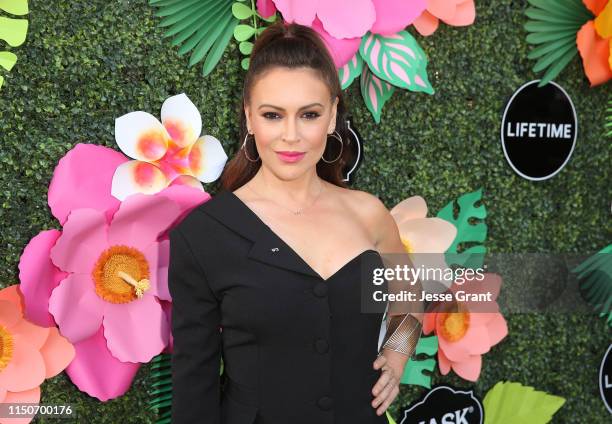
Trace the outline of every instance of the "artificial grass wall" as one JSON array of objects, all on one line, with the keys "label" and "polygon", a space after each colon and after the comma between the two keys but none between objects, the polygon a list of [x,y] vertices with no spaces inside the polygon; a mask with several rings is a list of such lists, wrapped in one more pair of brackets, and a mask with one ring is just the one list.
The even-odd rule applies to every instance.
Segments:
[{"label": "artificial grass wall", "polygon": [[[429,57],[428,76],[437,93],[432,96],[398,89],[384,107],[381,122],[377,126],[361,100],[357,80],[346,92],[353,121],[364,140],[364,160],[354,186],[379,196],[389,208],[404,198],[418,194],[426,198],[432,215],[453,198],[482,187],[487,212],[488,237],[486,244],[490,252],[594,252],[610,243],[610,142],[604,138],[604,106],[611,86],[589,87],[578,56],[555,81],[565,88],[575,104],[579,120],[577,145],[565,169],[549,181],[532,182],[519,178],[505,161],[499,140],[499,130],[504,104],[516,88],[533,78],[524,31],[526,1],[477,1],[477,23],[467,28],[442,27],[428,39],[411,30]],[[201,111],[205,133],[216,136],[231,156],[238,146],[236,109],[241,92],[243,72],[236,43],[232,41],[216,69],[206,78],[202,78],[200,65],[187,69],[188,58],[178,56],[156,26],[159,21],[146,1],[94,0],[80,2],[31,0],[27,43],[13,50],[19,58],[0,91],[0,259],[0,286],[18,283],[18,259],[27,242],[41,230],[58,227],[46,204],[46,191],[56,162],[78,141],[115,147],[113,119],[130,111],[143,110],[158,116],[163,100],[184,91]],[[509,336],[484,356],[482,373],[474,388],[481,397],[499,380],[512,380],[568,399],[552,421],[556,423],[604,423],[609,417],[598,393],[597,378],[599,363],[610,341],[610,329],[596,315],[508,315]],[[42,403],[78,403],[79,423],[152,423],[156,415],[147,410],[148,364],[142,367],[130,391],[121,398],[103,403],[78,391],[63,373],[42,386]],[[405,385],[390,411],[397,418],[399,406],[407,404],[426,389]],[[445,382],[464,387],[473,386],[451,374],[443,377],[436,373],[433,383]],[[39,418],[34,421],[44,423],[52,420]],[[214,194],[217,184],[207,187]]]}]

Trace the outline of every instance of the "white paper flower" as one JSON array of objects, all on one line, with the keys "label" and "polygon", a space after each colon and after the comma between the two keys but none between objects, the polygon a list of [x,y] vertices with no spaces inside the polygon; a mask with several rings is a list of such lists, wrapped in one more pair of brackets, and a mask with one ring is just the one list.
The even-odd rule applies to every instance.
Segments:
[{"label": "white paper flower", "polygon": [[125,163],[117,167],[112,182],[112,195],[122,201],[133,193],[155,194],[170,185],[178,184],[190,186],[204,190],[200,182],[209,183],[215,181],[220,175],[228,158],[219,140],[210,135],[200,136],[202,129],[202,120],[197,108],[186,95],[183,93],[166,99],[161,108],[161,123],[155,116],[143,111],[132,112],[115,119],[115,136],[117,144],[123,152],[134,160]]}]

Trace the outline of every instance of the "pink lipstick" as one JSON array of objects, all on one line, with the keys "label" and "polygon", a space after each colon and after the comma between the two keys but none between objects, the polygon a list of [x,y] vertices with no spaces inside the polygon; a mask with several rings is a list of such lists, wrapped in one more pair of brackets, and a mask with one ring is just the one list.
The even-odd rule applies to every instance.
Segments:
[{"label": "pink lipstick", "polygon": [[292,151],[277,151],[276,153],[281,160],[288,163],[292,163],[296,162],[300,160],[304,157],[305,153],[306,152]]}]

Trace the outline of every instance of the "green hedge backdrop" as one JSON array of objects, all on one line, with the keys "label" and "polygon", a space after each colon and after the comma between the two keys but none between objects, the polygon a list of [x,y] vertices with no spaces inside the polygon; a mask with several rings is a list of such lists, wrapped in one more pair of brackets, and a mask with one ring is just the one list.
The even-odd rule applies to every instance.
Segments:
[{"label": "green hedge backdrop", "polygon": [[[609,84],[590,89],[578,56],[555,81],[565,88],[575,104],[579,121],[577,145],[565,169],[549,181],[532,182],[519,178],[506,163],[499,140],[500,119],[509,96],[523,83],[539,76],[532,73],[524,31],[526,1],[476,1],[477,16],[475,25],[463,28],[443,26],[428,39],[410,29],[429,56],[428,76],[437,93],[432,96],[398,89],[384,107],[381,122],[377,126],[361,100],[357,80],[346,92],[354,123],[364,140],[364,159],[354,187],[376,194],[390,208],[404,198],[418,194],[427,200],[431,216],[452,199],[482,187],[489,231],[486,244],[490,252],[595,252],[610,243],[610,141],[604,138],[604,106],[610,93]],[[12,49],[19,57],[0,92],[0,287],[18,283],[18,259],[27,242],[41,230],[58,227],[46,205],[46,192],[55,164],[78,141],[117,148],[114,139],[114,118],[141,109],[158,116],[163,100],[184,91],[201,112],[205,132],[220,139],[231,157],[238,147],[237,116],[243,76],[237,44],[233,39],[218,66],[206,79],[200,76],[202,66],[187,67],[188,58],[178,56],[163,37],[153,10],[145,0],[30,1],[28,38],[23,46]],[[481,396],[499,380],[515,381],[568,399],[553,419],[554,423],[605,423],[610,419],[597,390],[598,365],[610,341],[610,329],[595,315],[516,315],[507,316],[510,335],[483,357],[483,371],[474,389]],[[42,385],[42,403],[78,403],[79,423],[148,423],[156,417],[147,407],[150,365],[143,365],[130,391],[123,397],[104,403],[79,392],[63,373]],[[398,408],[419,396],[426,389],[406,385],[389,411],[398,419]],[[433,383],[446,382],[462,387],[473,386],[453,375],[441,376],[436,372]],[[219,187],[216,183],[207,189],[213,194]],[[34,422],[44,423],[53,421],[37,417]]]}]

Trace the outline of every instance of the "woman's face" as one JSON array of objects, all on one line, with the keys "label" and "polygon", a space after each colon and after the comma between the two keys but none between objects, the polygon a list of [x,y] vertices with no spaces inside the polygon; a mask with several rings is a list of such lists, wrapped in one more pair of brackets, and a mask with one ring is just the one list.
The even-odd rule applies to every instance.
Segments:
[{"label": "woman's face", "polygon": [[[316,172],[316,166],[324,151],[328,137],[335,129],[338,96],[332,104],[330,91],[314,69],[306,68],[297,68],[293,69],[276,67],[260,76],[252,88],[251,103],[244,105],[248,131],[254,135],[257,151],[265,167],[282,179],[292,179],[310,171]],[[248,146],[249,158],[257,157],[252,146]],[[254,142],[247,139],[247,144]]]}]

